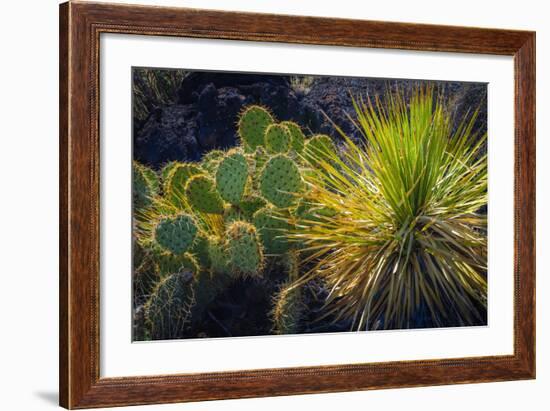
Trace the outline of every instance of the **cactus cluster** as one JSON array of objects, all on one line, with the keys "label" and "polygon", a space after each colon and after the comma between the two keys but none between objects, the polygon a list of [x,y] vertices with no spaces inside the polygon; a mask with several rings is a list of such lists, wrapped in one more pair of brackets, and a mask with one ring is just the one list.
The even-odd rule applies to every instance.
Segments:
[{"label": "cactus cluster", "polygon": [[[181,328],[200,320],[213,300],[237,279],[261,280],[265,275],[270,260],[293,261],[295,264],[283,264],[287,270],[287,281],[296,280],[299,271],[294,246],[284,235],[291,227],[290,222],[300,207],[299,198],[306,188],[301,175],[314,163],[308,161],[308,155],[317,161],[328,144],[319,136],[307,140],[299,125],[291,121],[277,122],[269,111],[260,106],[253,105],[246,108],[240,115],[237,130],[242,145],[226,151],[214,150],[206,154],[200,163],[169,162],[158,174],[143,165],[134,164],[134,203],[136,208],[146,208],[148,218],[138,231],[136,242],[149,264],[142,264],[145,270],[155,270],[156,286],[152,287],[145,305],[145,321],[149,328],[149,337],[153,339],[169,338],[182,334]],[[278,334],[297,330],[301,307],[301,288],[289,288],[290,282],[281,286],[274,302],[274,329]],[[171,315],[177,322],[177,326],[170,328],[166,322]],[[163,298],[168,302],[162,306]]]},{"label": "cactus cluster", "polygon": [[152,339],[168,339],[181,337],[184,332],[186,324],[190,321],[191,308],[194,302],[194,298],[192,284],[192,275],[188,270],[171,274],[161,280],[156,287],[145,307],[145,314],[147,322],[150,327],[150,335]]}]

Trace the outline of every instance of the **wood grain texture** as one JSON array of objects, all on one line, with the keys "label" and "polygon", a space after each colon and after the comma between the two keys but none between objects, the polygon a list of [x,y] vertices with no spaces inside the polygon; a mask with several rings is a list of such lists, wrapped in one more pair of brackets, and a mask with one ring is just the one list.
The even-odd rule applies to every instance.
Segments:
[{"label": "wood grain texture", "polygon": [[[189,9],[71,2],[60,5],[60,404],[67,408],[82,408],[267,396],[510,380],[534,378],[535,374],[535,36],[534,32],[305,17],[222,12]],[[100,378],[99,367],[99,108],[99,50],[101,33],[119,33],[310,44],[451,52],[496,54],[514,56],[516,91],[515,112],[516,142],[515,187],[515,354],[507,356],[292,368],[146,377]]]},{"label": "wood grain texture", "polygon": [[69,82],[68,75],[68,3],[60,5],[59,32],[60,30],[59,45],[59,100],[60,104],[59,111],[59,144],[60,148],[59,159],[59,180],[60,184],[59,199],[59,294],[60,301],[59,326],[60,353],[59,358],[59,383],[60,389],[59,396],[61,404],[69,404],[68,389],[62,389],[69,386],[68,337],[69,339],[68,318],[69,293],[68,280],[68,215],[69,211],[68,202],[68,167],[69,157],[67,152],[69,127],[68,126],[68,109],[70,104],[68,94],[68,86]]}]

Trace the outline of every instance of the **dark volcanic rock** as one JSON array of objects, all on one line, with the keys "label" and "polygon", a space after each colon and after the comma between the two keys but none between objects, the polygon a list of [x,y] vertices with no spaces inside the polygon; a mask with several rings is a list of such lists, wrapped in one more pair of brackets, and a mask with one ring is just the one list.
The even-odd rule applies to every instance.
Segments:
[{"label": "dark volcanic rock", "polygon": [[[159,108],[153,111],[145,122],[134,121],[135,159],[156,168],[171,160],[199,160],[205,152],[215,148],[227,148],[236,145],[236,126],[239,113],[245,105],[261,104],[269,108],[278,120],[292,120],[297,122],[310,134],[322,133],[327,134],[337,141],[341,137],[334,125],[353,138],[359,138],[361,134],[350,119],[355,117],[353,98],[373,101],[377,98],[384,102],[387,91],[403,90],[408,95],[413,88],[426,83],[421,81],[340,77],[315,77],[307,90],[294,90],[289,76],[206,72],[193,72],[187,74],[176,92],[170,93],[179,96],[177,104]],[[480,112],[475,126],[485,133],[487,126],[486,85],[481,83],[438,82],[436,90],[444,95],[455,118],[455,128],[466,113],[480,107]]]},{"label": "dark volcanic rock", "polygon": [[134,159],[158,169],[167,162],[172,160],[187,161],[196,161],[200,159],[203,153],[216,148],[226,148],[234,145],[236,138],[236,119],[245,102],[246,98],[236,89],[227,87],[218,89],[211,82],[196,95],[196,102],[183,105],[174,105],[161,108],[152,113],[141,129],[135,130]]},{"label": "dark volcanic rock", "polygon": [[190,105],[173,105],[158,109],[152,113],[139,131],[135,131],[134,142],[134,159],[142,163],[158,168],[168,161],[178,159],[198,159],[197,149],[198,145],[196,137],[198,133],[197,114],[196,108]]}]

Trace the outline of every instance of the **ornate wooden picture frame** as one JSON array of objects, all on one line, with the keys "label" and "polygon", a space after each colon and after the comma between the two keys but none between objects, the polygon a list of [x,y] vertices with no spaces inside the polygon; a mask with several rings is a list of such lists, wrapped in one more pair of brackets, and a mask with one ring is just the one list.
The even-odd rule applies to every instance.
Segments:
[{"label": "ornate wooden picture frame", "polygon": [[[60,404],[67,408],[84,408],[329,392],[528,379],[535,378],[535,32],[336,19],[211,11],[193,9],[69,2],[60,5]],[[515,77],[515,158],[514,197],[514,355],[321,366],[114,378],[100,378],[99,298],[100,191],[99,186],[99,75],[100,37],[101,33],[110,33],[288,43],[443,52],[454,52],[513,56]]]}]

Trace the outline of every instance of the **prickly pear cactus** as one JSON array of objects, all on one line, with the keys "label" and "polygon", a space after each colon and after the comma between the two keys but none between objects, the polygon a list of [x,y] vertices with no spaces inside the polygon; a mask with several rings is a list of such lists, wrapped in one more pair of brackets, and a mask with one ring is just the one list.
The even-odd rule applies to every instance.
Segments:
[{"label": "prickly pear cactus", "polygon": [[150,331],[150,335],[153,340],[179,338],[184,335],[185,328],[190,320],[191,307],[194,301],[192,284],[193,276],[189,271],[183,271],[169,276],[159,282],[145,306],[145,315]]},{"label": "prickly pear cactus", "polygon": [[216,189],[214,181],[208,176],[203,174],[194,176],[188,181],[185,189],[185,193],[190,204],[196,209],[205,213],[219,214],[223,213],[224,207],[223,201]]},{"label": "prickly pear cactus", "polygon": [[227,242],[226,246],[228,257],[228,263],[232,272],[238,275],[246,277],[261,277],[264,260],[263,252],[261,243],[254,226],[246,222],[236,221],[229,225],[226,232]]},{"label": "prickly pear cactus", "polygon": [[168,177],[173,169],[175,167],[182,163],[180,163],[176,161],[170,161],[163,166],[160,172],[160,174],[163,184],[164,185],[168,179]]},{"label": "prickly pear cactus", "polygon": [[244,197],[239,205],[240,209],[244,215],[247,219],[251,219],[256,211],[262,208],[266,205],[266,200],[259,196],[254,194],[251,194]]},{"label": "prickly pear cactus", "polygon": [[154,194],[158,194],[158,193],[160,189],[160,183],[159,178],[156,172],[150,168],[145,166],[141,166],[143,172],[145,177],[147,180],[149,185],[153,191]]},{"label": "prickly pear cactus", "polygon": [[201,167],[205,170],[209,172],[210,174],[215,175],[218,165],[220,161],[223,157],[225,153],[221,150],[212,150],[205,154],[202,159],[201,163]]},{"label": "prickly pear cactus", "polygon": [[210,264],[212,273],[217,274],[222,274],[226,272],[228,267],[228,259],[225,247],[225,242],[221,238],[213,236],[208,237],[208,255],[210,260]]},{"label": "prickly pear cactus", "polygon": [[286,254],[284,261],[284,265],[288,274],[289,281],[296,281],[299,276],[299,269],[300,265],[299,258],[299,252],[296,250],[292,250]]},{"label": "prickly pear cactus", "polygon": [[246,219],[245,215],[244,214],[239,207],[231,205],[227,204],[229,205],[226,205],[224,210],[223,217],[224,224],[227,226],[234,221],[241,221]]},{"label": "prickly pear cactus", "polygon": [[302,153],[304,148],[305,142],[305,136],[300,127],[297,123],[290,121],[285,121],[280,124],[286,126],[291,136],[291,148],[298,153]]},{"label": "prickly pear cactus", "polygon": [[197,232],[197,228],[193,219],[189,214],[182,214],[175,217],[171,217],[160,220],[155,229],[155,240],[160,246],[174,254],[182,254],[191,246],[195,238]]},{"label": "prickly pear cactus", "polygon": [[155,265],[154,257],[150,249],[144,247],[138,242],[134,240],[133,243],[133,282],[134,290],[138,295],[143,296],[149,295],[156,284],[160,279],[160,275]]},{"label": "prickly pear cactus", "polygon": [[262,196],[277,207],[284,208],[292,206],[296,200],[296,195],[302,190],[302,179],[298,167],[294,161],[288,157],[283,155],[278,155],[273,157],[267,162],[260,175],[260,188]]},{"label": "prickly pear cactus", "polygon": [[270,157],[265,148],[261,146],[256,149],[254,153],[250,154],[249,157],[251,165],[250,167],[251,173],[251,186],[253,190],[259,190],[259,182],[261,171]]},{"label": "prickly pear cactus", "polygon": [[[169,162],[159,173],[161,185],[154,171],[135,163],[134,168],[134,202],[146,207],[140,214],[147,215],[147,221],[138,221],[135,242],[141,246],[134,258],[136,282],[133,289],[141,289],[138,304],[149,332],[145,337],[155,339],[176,338],[201,332],[209,309],[217,307],[217,298],[226,299],[224,292],[237,279],[264,277],[265,267],[276,267],[281,274],[287,273],[287,277],[276,294],[271,315],[274,332],[282,334],[299,332],[304,318],[304,286],[297,286],[299,267],[296,249],[302,245],[297,239],[292,244],[287,236],[293,225],[307,219],[323,218],[327,211],[298,201],[304,188],[303,173],[312,172],[319,161],[334,156],[336,148],[328,136],[318,135],[307,141],[299,125],[290,121],[276,123],[269,111],[260,106],[250,106],[241,113],[237,129],[242,145],[227,151],[213,150],[203,156],[199,163]],[[261,282],[280,281],[278,276],[265,276]],[[246,287],[249,281],[240,284]]]},{"label": "prickly pear cactus", "polygon": [[209,267],[211,263],[208,251],[209,244],[208,243],[208,237],[204,232],[199,231],[191,248],[190,247],[190,252],[196,259],[200,267]]},{"label": "prickly pear cactus", "polygon": [[274,209],[270,207],[265,207],[256,212],[253,217],[253,222],[260,236],[266,254],[271,255],[279,255],[288,251],[290,247],[289,241],[284,234],[291,228],[288,222],[283,217],[278,215]]},{"label": "prickly pear cactus", "polygon": [[180,208],[184,208],[184,203],[183,198],[185,195],[185,188],[187,183],[191,177],[202,174],[203,172],[198,166],[190,163],[170,163],[164,168],[169,167],[169,170],[163,170],[163,174],[166,174],[163,185],[164,192],[166,196],[171,202],[173,204]]},{"label": "prickly pear cactus", "polygon": [[240,202],[243,195],[248,178],[248,166],[246,158],[240,152],[229,152],[219,163],[216,174],[216,187],[221,197],[226,201],[234,205],[238,205]]},{"label": "prickly pear cactus", "polygon": [[135,209],[141,209],[151,205],[152,199],[158,192],[159,185],[158,178],[153,170],[134,161],[133,166],[133,201]]},{"label": "prickly pear cactus", "polygon": [[291,146],[291,140],[292,138],[289,129],[285,125],[281,124],[272,124],[267,127],[265,134],[265,145],[268,153],[273,154],[285,153],[288,152]]},{"label": "prickly pear cactus", "polygon": [[182,254],[177,255],[170,252],[163,252],[155,254],[155,259],[157,271],[162,277],[172,274],[184,271],[190,271],[194,277],[199,272],[200,268],[197,261],[193,255],[187,252]]},{"label": "prickly pear cactus", "polygon": [[269,125],[273,123],[273,119],[270,113],[265,108],[256,105],[252,105],[245,109],[245,110],[241,115],[238,126],[238,133],[241,139],[249,149],[254,150],[259,146],[263,146],[265,141],[264,137],[266,129]]},{"label": "prickly pear cactus", "polygon": [[305,309],[303,301],[302,292],[301,288],[295,286],[288,282],[282,285],[280,291],[275,295],[274,302],[275,300],[274,308],[272,313],[274,329],[274,332],[278,334],[294,334],[300,332],[300,322],[302,319]]}]

